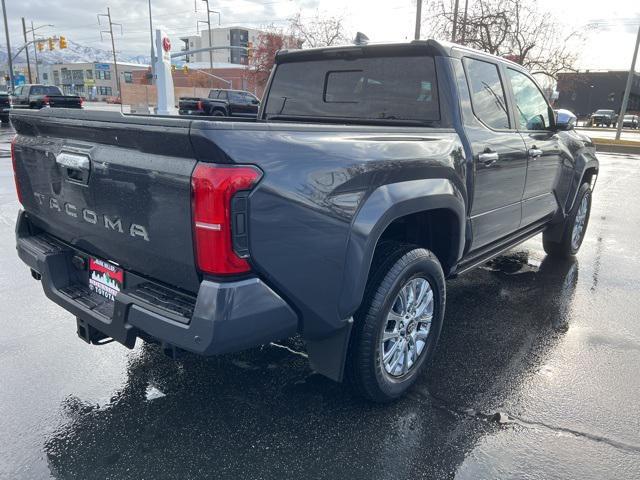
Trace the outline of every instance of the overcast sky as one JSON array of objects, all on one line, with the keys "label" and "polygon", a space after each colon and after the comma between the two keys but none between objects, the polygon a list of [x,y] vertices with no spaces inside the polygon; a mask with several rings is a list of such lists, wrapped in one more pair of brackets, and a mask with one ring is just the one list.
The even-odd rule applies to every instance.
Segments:
[{"label": "overcast sky", "polygon": [[[300,10],[304,17],[312,17],[318,8],[322,13],[344,16],[348,32],[363,31],[372,41],[409,40],[413,38],[415,0],[210,0],[211,9],[221,12],[222,25],[242,25],[258,27],[271,23],[286,25],[286,19]],[[32,19],[36,25],[52,23],[56,28],[40,30],[46,34],[61,34],[82,45],[110,49],[108,38],[101,43],[96,13],[105,13],[108,5],[111,9],[113,21],[123,23],[123,37],[116,36],[116,48],[127,53],[147,54],[149,50],[148,7],[146,0],[6,0],[12,45],[21,44],[21,28],[20,17],[24,16],[29,24]],[[580,68],[605,69],[628,69],[632,56],[636,31],[640,22],[640,0],[539,0],[541,8],[553,10],[561,20],[567,22],[569,29],[581,29],[596,21],[600,23],[600,28],[591,31],[583,48],[579,64]],[[151,0],[155,26],[163,26],[177,42],[178,37],[196,33],[196,21],[206,19],[205,3],[201,0]],[[5,45],[4,32],[0,33],[0,44]],[[212,23],[217,24],[217,16],[212,14]],[[423,38],[428,38],[428,31],[423,30]]]}]

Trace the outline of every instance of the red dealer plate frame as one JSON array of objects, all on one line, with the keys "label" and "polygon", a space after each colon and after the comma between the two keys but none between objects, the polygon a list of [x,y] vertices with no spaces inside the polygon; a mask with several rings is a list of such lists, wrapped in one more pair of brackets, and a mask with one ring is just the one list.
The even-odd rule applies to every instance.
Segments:
[{"label": "red dealer plate frame", "polygon": [[124,272],[122,268],[118,267],[107,261],[94,257],[90,257],[89,262],[89,277],[88,281],[90,290],[112,302],[115,302],[115,296],[122,290],[124,282]]}]

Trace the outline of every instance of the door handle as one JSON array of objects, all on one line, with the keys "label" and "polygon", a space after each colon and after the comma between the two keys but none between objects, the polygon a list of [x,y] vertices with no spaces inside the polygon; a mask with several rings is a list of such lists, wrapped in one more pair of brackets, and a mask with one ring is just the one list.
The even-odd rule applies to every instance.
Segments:
[{"label": "door handle", "polygon": [[535,147],[534,147],[530,149],[529,148],[528,153],[529,157],[534,158],[542,156],[543,152],[542,150]]},{"label": "door handle", "polygon": [[499,158],[499,154],[496,152],[485,152],[480,154],[479,154],[478,158],[480,162],[481,162],[486,166],[490,166],[497,162]]}]

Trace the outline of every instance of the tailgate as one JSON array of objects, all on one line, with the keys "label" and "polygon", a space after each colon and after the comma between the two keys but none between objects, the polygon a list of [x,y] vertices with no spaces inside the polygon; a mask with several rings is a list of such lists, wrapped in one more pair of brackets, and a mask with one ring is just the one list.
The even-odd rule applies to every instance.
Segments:
[{"label": "tailgate", "polygon": [[191,212],[191,174],[196,164],[189,139],[189,121],[146,117],[126,117],[116,112],[72,111],[61,112],[47,109],[42,111],[14,113],[12,119],[17,135],[15,143],[16,170],[24,207],[32,224],[63,241],[99,258],[115,262],[126,270],[190,291],[196,291],[199,285],[199,277],[194,264]]},{"label": "tailgate", "polygon": [[82,105],[81,98],[78,96],[63,96],[47,95],[48,103],[51,108],[80,108]]}]

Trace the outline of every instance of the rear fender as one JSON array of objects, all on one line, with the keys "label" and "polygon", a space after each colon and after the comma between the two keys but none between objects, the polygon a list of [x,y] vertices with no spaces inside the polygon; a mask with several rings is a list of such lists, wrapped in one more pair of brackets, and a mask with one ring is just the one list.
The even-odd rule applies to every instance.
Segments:
[{"label": "rear fender", "polygon": [[457,220],[457,235],[452,240],[453,244],[452,265],[462,256],[464,245],[464,234],[465,204],[462,194],[451,180],[439,178],[407,181],[381,186],[372,193],[357,214],[352,225],[351,233],[347,247],[345,275],[342,284],[344,286],[339,303],[339,310],[343,319],[351,316],[359,306],[363,297],[375,249],[380,237],[387,227],[396,219],[415,213],[438,209],[450,210]]}]

